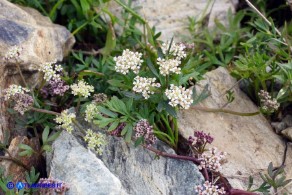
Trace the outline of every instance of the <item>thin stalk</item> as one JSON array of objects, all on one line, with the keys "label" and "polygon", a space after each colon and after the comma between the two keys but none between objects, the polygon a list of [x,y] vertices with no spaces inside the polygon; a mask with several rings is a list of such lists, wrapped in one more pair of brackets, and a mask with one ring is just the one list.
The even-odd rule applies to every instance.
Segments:
[{"label": "thin stalk", "polygon": [[72,35],[73,36],[78,33],[78,32],[92,21],[93,21],[100,16],[100,13],[98,14],[97,15],[93,17],[91,21],[87,21],[80,26],[71,33]]},{"label": "thin stalk", "polygon": [[0,156],[0,160],[6,160],[11,161],[27,170],[28,172],[30,169],[30,168],[24,164],[19,160],[16,158],[9,156],[11,157],[5,156]]},{"label": "thin stalk", "polygon": [[199,160],[196,158],[187,156],[183,156],[174,154],[170,154],[165,152],[163,152],[152,147],[142,146],[145,148],[153,152],[157,155],[160,156],[167,157],[180,160],[186,160],[191,161],[197,164],[200,164],[200,160]]},{"label": "thin stalk", "polygon": [[164,123],[165,126],[166,124],[167,131],[169,136],[173,139],[174,139],[174,135],[171,128],[169,124],[169,122],[162,114],[161,117]]},{"label": "thin stalk", "polygon": [[18,70],[22,80],[26,88],[27,87],[28,89],[28,86],[25,80],[19,65],[19,63],[16,63],[17,67]]},{"label": "thin stalk", "polygon": [[30,110],[38,112],[43,113],[54,115],[58,115],[58,116],[62,114],[56,112],[43,109],[39,109],[34,107],[33,106]]},{"label": "thin stalk", "polygon": [[208,108],[197,106],[192,106],[191,109],[203,111],[208,112],[212,112],[216,113],[220,112],[230,114],[241,116],[254,116],[260,114],[260,111],[249,113],[245,113],[233,111],[225,109],[218,109],[212,108]]},{"label": "thin stalk", "polygon": [[130,8],[119,0],[113,0],[120,5],[126,10],[134,16],[144,24],[146,24],[146,21],[138,14],[132,9]]}]

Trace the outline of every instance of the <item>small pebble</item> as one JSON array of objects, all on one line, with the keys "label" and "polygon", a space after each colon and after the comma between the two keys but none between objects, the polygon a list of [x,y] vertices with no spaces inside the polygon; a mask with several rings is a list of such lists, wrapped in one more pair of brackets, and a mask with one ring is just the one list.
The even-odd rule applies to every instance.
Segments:
[{"label": "small pebble", "polygon": [[292,141],[292,127],[290,127],[286,129],[280,132],[282,133],[282,134],[291,141]]}]

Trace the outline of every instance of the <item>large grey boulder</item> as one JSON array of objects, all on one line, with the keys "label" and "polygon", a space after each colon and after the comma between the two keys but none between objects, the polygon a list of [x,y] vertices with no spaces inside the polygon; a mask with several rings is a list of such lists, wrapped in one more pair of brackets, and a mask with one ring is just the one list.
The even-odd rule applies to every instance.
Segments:
[{"label": "large grey boulder", "polygon": [[[66,182],[71,186],[67,194],[82,195],[93,194],[97,195],[110,194],[126,194],[139,195],[144,194],[159,195],[157,194],[191,195],[195,195],[195,186],[203,182],[203,177],[195,165],[191,162],[165,158],[155,159],[155,154],[140,147],[135,148],[131,144],[126,144],[122,138],[107,137],[107,145],[102,156],[98,158],[92,152],[88,150],[73,136],[63,131],[61,135],[53,144],[53,151],[47,158],[48,175]],[[160,143],[156,146],[161,150],[171,153],[175,151]]]},{"label": "large grey boulder", "polygon": [[[134,0],[132,3],[132,7],[140,7],[137,10],[139,14],[149,22],[150,26],[155,26],[157,32],[162,32],[161,38],[165,41],[171,39],[174,35],[176,40],[180,40],[184,36],[189,37],[188,29],[189,17],[193,18],[195,17],[200,18],[202,14],[206,14],[210,13],[208,23],[208,27],[213,28],[215,23],[214,20],[217,19],[223,23],[227,24],[227,13],[229,9],[233,12],[235,11],[235,7],[238,3],[238,0],[217,0],[215,1],[211,0],[207,10],[208,0],[179,0],[181,1],[173,0]],[[112,1],[109,7],[115,13],[119,14],[123,8]],[[214,5],[212,6],[213,1]]]},{"label": "large grey boulder", "polygon": [[120,195],[127,194],[124,189],[119,179],[112,173],[108,169],[102,161],[93,153],[80,144],[74,136],[64,131],[60,136],[53,144],[53,152],[47,155],[47,171],[49,176],[58,179],[62,180],[68,184],[70,189],[67,193],[69,195],[89,195],[93,194],[100,195]]},{"label": "large grey boulder", "polygon": [[[203,131],[211,134],[215,138],[213,145],[221,151],[227,152],[227,162],[223,166],[222,173],[229,181],[234,188],[247,189],[248,179],[250,175],[256,177],[255,183],[259,184],[261,180],[257,177],[259,172],[266,170],[270,162],[273,162],[274,166],[281,166],[285,149],[285,144],[281,137],[275,133],[269,123],[263,115],[249,116],[239,116],[223,113],[217,113],[207,112],[190,109],[180,111],[179,126],[181,135],[186,139],[193,134],[194,130],[199,131]],[[235,100],[224,108],[230,110],[247,113],[259,111],[257,107],[239,88],[236,84],[236,81],[225,68],[220,67],[206,74],[205,79],[199,82],[196,86],[197,91],[201,91],[207,83],[208,84],[211,95],[198,105],[202,107],[215,108],[219,108],[225,105],[227,100],[223,93],[235,86],[232,90],[234,91]],[[286,167],[287,178],[292,178],[292,171],[291,167],[292,159],[292,148],[290,145],[287,150]],[[292,194],[292,185],[286,187]]]},{"label": "large grey boulder", "polygon": [[[23,85],[14,60],[5,61],[3,58],[8,50],[9,51],[12,47],[17,46],[24,48],[19,58],[20,67],[27,82],[33,86],[37,83],[38,76],[37,72],[39,64],[46,62],[50,62],[55,60],[60,61],[68,54],[75,41],[74,37],[71,34],[66,28],[52,23],[48,17],[45,17],[35,10],[30,8],[21,7],[13,4],[6,0],[0,0],[0,95],[2,94],[2,90],[13,83]],[[5,114],[5,106],[3,102],[0,102],[0,141],[3,143],[5,133],[3,132],[9,128],[9,122],[8,118]]]}]

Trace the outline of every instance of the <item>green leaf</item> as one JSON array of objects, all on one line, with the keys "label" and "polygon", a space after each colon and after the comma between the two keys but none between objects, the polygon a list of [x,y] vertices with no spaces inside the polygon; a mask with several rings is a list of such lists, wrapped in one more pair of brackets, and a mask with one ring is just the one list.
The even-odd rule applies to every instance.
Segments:
[{"label": "green leaf", "polygon": [[50,127],[48,126],[46,126],[42,134],[42,139],[43,143],[47,143],[48,136],[50,132]]},{"label": "green leaf", "polygon": [[117,120],[113,122],[108,129],[108,131],[112,131],[116,129],[120,122],[120,121]]},{"label": "green leaf", "polygon": [[177,118],[177,114],[175,108],[174,108],[167,103],[169,102],[163,101],[162,101],[158,103],[157,108],[156,108],[158,112],[162,112],[160,111],[164,110],[169,113],[169,114],[175,118]]},{"label": "green leaf", "polygon": [[97,106],[98,111],[102,113],[103,114],[104,114],[113,118],[115,118],[119,115],[113,112],[108,109],[101,106]]},{"label": "green leaf", "polygon": [[20,149],[29,150],[33,151],[33,150],[29,145],[23,144],[19,144],[18,146]]},{"label": "green leaf", "polygon": [[101,118],[103,119],[99,120],[98,124],[100,128],[104,128],[105,127],[110,123],[115,121],[117,119],[109,118]]},{"label": "green leaf", "polygon": [[125,141],[129,143],[130,141],[131,143],[131,140],[133,128],[132,124],[129,124],[129,126],[127,132],[125,136]]},{"label": "green leaf", "polygon": [[150,58],[147,58],[146,61],[146,63],[152,73],[158,78],[159,78],[159,75],[152,62]]},{"label": "green leaf", "polygon": [[94,76],[101,77],[105,75],[102,73],[91,70],[84,70],[82,71],[78,74],[78,78],[79,80],[83,79],[84,76]]},{"label": "green leaf", "polygon": [[207,98],[209,96],[208,87],[208,83],[204,88],[200,95],[196,96],[196,90],[194,86],[193,91],[193,104],[191,105],[195,105]]},{"label": "green leaf", "polygon": [[21,152],[17,155],[22,156],[31,156],[33,152],[29,150],[25,150]]},{"label": "green leaf", "polygon": [[115,87],[119,87],[124,89],[128,89],[130,87],[126,85],[124,85],[122,80],[112,79],[107,81],[111,86]]},{"label": "green leaf", "polygon": [[253,185],[253,177],[251,176],[250,175],[249,180],[247,191],[249,191]]},{"label": "green leaf", "polygon": [[42,149],[48,152],[51,152],[52,151],[52,147],[49,145],[44,145],[43,144]]},{"label": "green leaf", "polygon": [[105,56],[111,55],[109,54],[115,49],[116,45],[116,38],[115,34],[114,29],[111,23],[109,23],[109,27],[107,33],[106,42],[105,47],[100,50],[101,53]]},{"label": "green leaf", "polygon": [[121,93],[125,96],[129,98],[134,98],[132,99],[139,100],[143,98],[144,97],[140,94],[136,94],[132,92],[125,91],[121,91]]},{"label": "green leaf", "polygon": [[193,72],[193,73],[188,74],[180,78],[179,83],[179,85],[183,85],[184,84],[192,77],[196,79],[197,81],[198,79],[199,81],[198,76],[201,74],[197,72]]},{"label": "green leaf", "polygon": [[57,131],[57,132],[50,136],[49,137],[47,141],[47,142],[51,142],[57,139],[61,133],[63,131]]},{"label": "green leaf", "polygon": [[122,136],[125,135],[130,127],[130,124],[127,124],[124,128],[121,133]]},{"label": "green leaf", "polygon": [[142,136],[138,138],[135,142],[134,146],[136,147],[140,145],[140,144],[144,142],[144,137]]}]

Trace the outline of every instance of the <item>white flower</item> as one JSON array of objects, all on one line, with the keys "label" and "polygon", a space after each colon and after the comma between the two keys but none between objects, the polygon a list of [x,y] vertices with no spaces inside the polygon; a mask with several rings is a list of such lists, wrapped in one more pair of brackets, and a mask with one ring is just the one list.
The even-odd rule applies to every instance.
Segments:
[{"label": "white flower", "polygon": [[95,133],[90,129],[88,129],[86,133],[86,137],[85,135],[84,139],[88,144],[88,148],[95,150],[99,155],[101,155],[103,150],[102,151],[102,146],[104,146],[106,144],[105,137],[103,134],[99,133]]},{"label": "white flower", "polygon": [[221,169],[222,168],[221,165],[222,160],[225,159],[226,153],[222,152],[217,152],[217,148],[215,147],[212,148],[207,151],[209,152],[204,152],[201,156],[200,161],[201,159],[200,165],[198,167],[200,170],[204,168],[206,168],[216,172],[219,172]]},{"label": "white flower", "polygon": [[62,65],[53,65],[57,62],[55,61],[51,61],[53,62],[47,62],[40,65],[39,70],[40,71],[44,73],[44,78],[47,82],[51,80],[51,79],[58,80],[60,79],[60,75],[57,73],[60,72],[63,70],[61,66]]},{"label": "white flower", "polygon": [[98,110],[96,104],[92,103],[86,106],[85,115],[85,121],[90,122],[91,122],[94,117],[98,112]]},{"label": "white flower", "polygon": [[167,60],[160,58],[157,59],[157,63],[159,66],[160,74],[164,76],[169,75],[171,73],[180,74],[181,72],[181,68],[179,66],[181,62],[179,60],[175,59],[169,59]]},{"label": "white flower", "polygon": [[177,87],[172,84],[170,85],[170,89],[167,89],[165,92],[165,94],[170,101],[169,104],[174,107],[178,105],[185,109],[188,109],[193,102],[192,95],[193,93],[191,89],[184,89],[186,88],[181,86]]},{"label": "white flower", "polygon": [[59,128],[60,127],[64,129],[70,133],[73,131],[73,124],[72,120],[76,118],[76,115],[73,113],[68,113],[68,110],[65,110],[61,112],[61,115],[57,116],[55,120],[56,122],[56,123],[60,124]]},{"label": "white flower", "polygon": [[6,60],[14,59],[16,60],[20,55],[23,49],[22,47],[17,46],[13,46],[6,54],[4,58]]},{"label": "white flower", "polygon": [[156,79],[157,78],[148,78],[137,76],[135,76],[133,84],[134,84],[133,91],[137,92],[138,93],[142,93],[142,96],[146,99],[148,99],[150,96],[150,94],[154,94],[153,88],[155,87],[159,88],[161,85],[159,83],[155,83]]},{"label": "white flower", "polygon": [[163,43],[161,48],[164,55],[167,55],[169,50],[169,52],[169,54],[175,57],[176,57],[177,60],[180,60],[186,57],[186,53],[184,51],[185,47],[184,44],[178,44],[174,42],[173,41],[170,49],[169,49],[170,45],[170,42],[165,42],[167,43]]},{"label": "white flower", "polygon": [[79,97],[79,95],[87,98],[88,97],[89,97],[91,92],[94,92],[94,87],[90,85],[88,85],[84,80],[80,80],[79,79],[78,84],[74,84],[70,86],[72,90],[72,94],[76,96],[78,95]]},{"label": "white flower", "polygon": [[142,54],[138,52],[133,52],[128,49],[124,50],[121,56],[115,57],[113,58],[116,63],[115,69],[116,71],[125,75],[126,74],[131,70],[136,74],[138,74],[139,71],[143,60],[141,60]]},{"label": "white flower", "polygon": [[4,92],[4,97],[5,101],[9,100],[10,98],[18,93],[23,94],[26,92],[29,92],[30,90],[26,88],[24,88],[18,85],[13,84],[8,87],[10,88],[5,89]]},{"label": "white flower", "polygon": [[212,183],[208,181],[204,181],[206,182],[202,185],[197,185],[196,187],[196,191],[197,191],[199,195],[217,195],[224,194],[226,193],[223,186],[222,188],[221,186],[220,190],[219,187],[213,183]]}]

